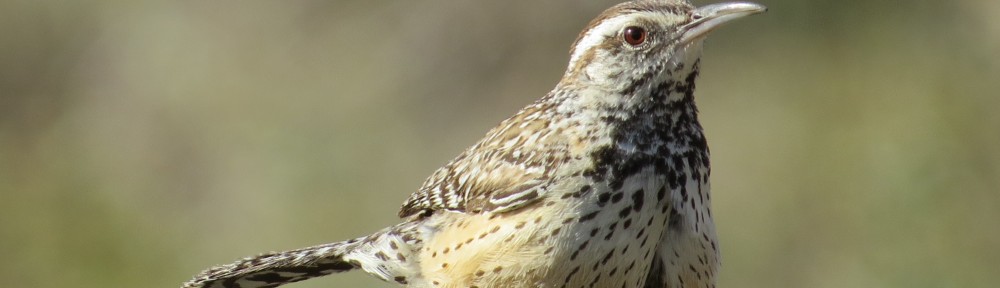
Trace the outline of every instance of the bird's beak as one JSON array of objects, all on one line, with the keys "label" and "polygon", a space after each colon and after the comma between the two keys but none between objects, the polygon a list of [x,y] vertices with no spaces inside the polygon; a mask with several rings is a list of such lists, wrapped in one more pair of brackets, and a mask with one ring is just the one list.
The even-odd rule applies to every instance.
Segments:
[{"label": "bird's beak", "polygon": [[768,9],[764,5],[746,2],[734,2],[732,3],[722,3],[709,5],[695,9],[692,15],[692,21],[682,28],[683,33],[680,39],[680,43],[689,43],[695,40],[699,39],[720,26],[731,21],[747,16],[764,12]]}]

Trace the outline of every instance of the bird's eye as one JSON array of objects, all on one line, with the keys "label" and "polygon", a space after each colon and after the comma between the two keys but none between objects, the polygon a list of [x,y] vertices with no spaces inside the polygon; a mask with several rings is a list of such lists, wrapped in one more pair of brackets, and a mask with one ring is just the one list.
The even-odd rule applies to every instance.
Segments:
[{"label": "bird's eye", "polygon": [[637,46],[643,44],[646,40],[647,35],[647,31],[643,28],[635,26],[630,26],[625,28],[622,35],[625,42],[633,46]]}]

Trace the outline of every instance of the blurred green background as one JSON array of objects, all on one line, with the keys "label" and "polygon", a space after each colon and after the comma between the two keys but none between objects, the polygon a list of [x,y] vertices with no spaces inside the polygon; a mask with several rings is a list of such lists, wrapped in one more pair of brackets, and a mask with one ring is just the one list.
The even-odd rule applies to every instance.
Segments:
[{"label": "blurred green background", "polygon": [[[267,250],[284,250],[362,235],[394,222],[398,206],[430,173],[483,135],[487,129],[552,88],[566,66],[568,46],[589,20],[616,1],[161,1],[7,1],[0,2],[0,256],[0,275],[5,287],[175,287],[203,268]],[[1000,281],[1000,42],[1000,1],[968,0],[947,1],[761,0],[772,10],[717,30],[707,41],[698,96],[713,153],[714,204],[724,255],[721,287],[995,287]],[[297,284],[290,287],[394,287],[358,272]]]}]

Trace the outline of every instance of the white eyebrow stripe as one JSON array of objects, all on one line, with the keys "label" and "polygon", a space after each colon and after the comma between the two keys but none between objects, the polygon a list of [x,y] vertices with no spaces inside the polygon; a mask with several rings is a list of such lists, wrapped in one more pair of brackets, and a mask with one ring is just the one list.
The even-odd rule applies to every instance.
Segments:
[{"label": "white eyebrow stripe", "polygon": [[614,37],[619,31],[622,26],[627,22],[634,19],[634,15],[620,15],[615,17],[610,18],[603,21],[592,29],[589,29],[576,45],[570,59],[569,66],[572,67],[579,58],[587,51],[600,44],[608,37]]}]

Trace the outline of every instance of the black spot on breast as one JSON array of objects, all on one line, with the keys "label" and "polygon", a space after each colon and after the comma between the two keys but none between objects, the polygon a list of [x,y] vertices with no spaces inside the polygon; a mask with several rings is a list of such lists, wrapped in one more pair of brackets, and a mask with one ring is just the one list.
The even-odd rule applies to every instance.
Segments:
[{"label": "black spot on breast", "polygon": [[619,216],[620,218],[624,218],[631,214],[632,212],[632,208],[630,207],[626,207],[619,211]]},{"label": "black spot on breast", "polygon": [[624,195],[623,192],[618,192],[611,196],[611,199],[612,203],[616,203],[620,202],[623,198]]},{"label": "black spot on breast", "polygon": [[585,222],[587,221],[595,218],[599,212],[600,211],[594,211],[592,212],[587,214],[580,217],[579,222]]},{"label": "black spot on breast", "polygon": [[563,287],[564,287],[569,283],[573,276],[574,275],[579,272],[580,268],[580,266],[575,266],[567,276],[565,279]]},{"label": "black spot on breast", "polygon": [[606,192],[602,193],[598,196],[598,205],[602,207],[609,201],[610,197],[610,193]]},{"label": "black spot on breast", "polygon": [[589,242],[589,239],[588,241],[584,241],[571,255],[570,260],[574,260],[578,257],[580,252],[584,250],[588,246]]},{"label": "black spot on breast", "polygon": [[603,264],[607,264],[607,263],[612,257],[614,253],[613,252],[615,251],[611,250],[603,257],[600,263]]},{"label": "black spot on breast", "polygon": [[632,194],[632,198],[633,204],[632,206],[633,210],[637,212],[640,211],[643,205],[644,197],[644,191],[643,189],[639,189]]}]

